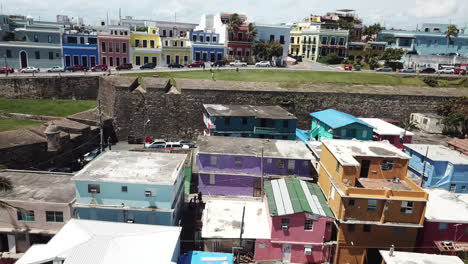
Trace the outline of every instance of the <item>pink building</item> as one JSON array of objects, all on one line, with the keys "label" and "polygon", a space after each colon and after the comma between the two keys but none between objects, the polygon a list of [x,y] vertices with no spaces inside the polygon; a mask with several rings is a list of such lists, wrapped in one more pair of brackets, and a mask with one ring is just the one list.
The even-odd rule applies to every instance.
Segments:
[{"label": "pink building", "polygon": [[417,248],[419,252],[437,254],[456,255],[459,251],[452,245],[459,244],[463,244],[468,245],[468,194],[453,193],[443,189],[425,189],[429,194],[429,199],[426,207],[424,228],[420,230]]},{"label": "pink building", "polygon": [[[363,121],[374,127],[374,141],[380,141],[387,140],[393,145],[400,149],[404,149],[403,144],[409,144],[412,142],[413,133],[409,131],[405,131],[404,129],[380,119],[376,118],[359,118]],[[404,136],[404,143],[402,141]]]},{"label": "pink building", "polygon": [[263,261],[281,261],[284,263],[323,263],[332,260],[333,247],[332,234],[334,217],[328,206],[325,198],[318,185],[293,178],[268,181],[264,185],[267,199],[266,199],[269,216],[270,216],[269,225],[271,232],[271,239],[257,239],[255,245],[255,260],[257,264]]},{"label": "pink building", "polygon": [[129,28],[121,26],[108,26],[102,31],[98,33],[98,48],[100,59],[101,64],[107,65],[110,67],[116,67],[122,64],[131,63],[130,58],[130,32]]}]

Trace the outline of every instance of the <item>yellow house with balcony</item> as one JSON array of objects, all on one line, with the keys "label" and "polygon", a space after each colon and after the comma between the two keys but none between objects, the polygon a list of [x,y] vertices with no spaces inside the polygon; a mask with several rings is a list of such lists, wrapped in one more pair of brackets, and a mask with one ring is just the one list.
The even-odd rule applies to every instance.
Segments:
[{"label": "yellow house with balcony", "polygon": [[161,62],[162,46],[161,39],[159,35],[159,29],[154,27],[149,27],[147,32],[141,32],[135,31],[130,34],[130,42],[132,54],[131,55],[133,64],[138,66],[143,65],[147,63],[152,63],[156,65],[160,65],[162,61]]},{"label": "yellow house with balcony", "polygon": [[302,57],[303,59],[315,61],[318,59],[319,53],[319,44],[320,22],[305,22],[303,23],[297,23],[292,29],[290,33],[291,34],[290,45],[290,54],[297,57]]},{"label": "yellow house with balcony", "polygon": [[183,65],[192,63],[192,48],[191,42],[188,37],[163,37],[162,40],[162,64],[167,66],[167,65],[176,63],[177,64],[181,64]]}]

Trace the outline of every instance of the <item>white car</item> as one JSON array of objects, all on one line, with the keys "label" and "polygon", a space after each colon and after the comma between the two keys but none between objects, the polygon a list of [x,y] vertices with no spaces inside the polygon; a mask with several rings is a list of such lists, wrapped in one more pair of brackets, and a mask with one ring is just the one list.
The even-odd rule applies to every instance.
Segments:
[{"label": "white car", "polygon": [[269,61],[261,61],[259,62],[258,62],[254,65],[257,67],[271,67],[271,65]]},{"label": "white car", "polygon": [[37,73],[41,70],[39,68],[33,67],[28,67],[21,69],[20,73],[21,72],[22,73]]},{"label": "white car", "polygon": [[59,66],[55,66],[51,68],[46,72],[65,72],[64,68]]},{"label": "white car", "polygon": [[439,70],[438,69],[438,73],[443,74],[454,74],[454,72],[455,70],[451,68],[443,68]]},{"label": "white car", "polygon": [[246,67],[247,65],[247,63],[246,62],[242,62],[238,60],[235,61],[230,63],[229,65],[232,67]]}]

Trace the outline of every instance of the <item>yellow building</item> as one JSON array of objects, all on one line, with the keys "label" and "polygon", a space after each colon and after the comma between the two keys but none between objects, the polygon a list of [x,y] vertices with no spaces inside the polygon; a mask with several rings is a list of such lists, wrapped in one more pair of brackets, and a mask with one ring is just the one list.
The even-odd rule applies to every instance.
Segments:
[{"label": "yellow building", "polygon": [[161,58],[162,48],[161,39],[159,35],[158,28],[153,28],[149,27],[147,32],[132,32],[130,36],[130,42],[132,54],[131,55],[133,64],[139,66],[148,63],[152,63],[156,65],[160,65],[162,63]]},{"label": "yellow building", "polygon": [[176,63],[184,65],[192,62],[191,47],[191,43],[188,37],[162,37],[162,64],[167,66],[172,63]]},{"label": "yellow building", "polygon": [[382,259],[378,251],[380,249],[387,249],[394,245],[396,249],[411,252],[416,243],[418,230],[423,227],[426,204],[428,195],[425,191],[406,176],[410,157],[392,145],[386,142],[347,140],[323,140],[321,153],[318,183],[327,198],[328,204],[338,222],[337,245],[334,263],[347,264],[360,264],[381,263]]},{"label": "yellow building", "polygon": [[297,23],[292,29],[290,33],[291,37],[290,46],[290,54],[297,57],[299,56],[303,58],[303,59],[315,61],[318,59],[319,53],[319,43],[320,23],[314,22],[307,22],[305,23]]}]

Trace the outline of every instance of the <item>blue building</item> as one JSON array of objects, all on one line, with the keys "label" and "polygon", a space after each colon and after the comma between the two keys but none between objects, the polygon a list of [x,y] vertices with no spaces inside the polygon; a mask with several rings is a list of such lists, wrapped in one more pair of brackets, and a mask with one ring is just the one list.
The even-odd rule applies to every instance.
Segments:
[{"label": "blue building", "polygon": [[309,140],[313,140],[332,139],[346,139],[369,140],[373,140],[373,127],[360,119],[349,114],[338,111],[334,109],[328,109],[322,111],[311,113],[312,121]]},{"label": "blue building", "polygon": [[262,106],[240,105],[224,105],[204,104],[204,111],[203,116],[206,127],[205,134],[209,135],[218,136],[246,137],[259,138],[294,140],[296,139],[295,131],[296,133],[297,120],[295,116],[279,106]]},{"label": "blue building", "polygon": [[79,218],[83,219],[105,221],[163,225],[177,225],[180,217],[180,212],[184,199],[184,163],[186,158],[186,154],[177,154],[122,151],[112,151],[103,153],[75,175],[72,179],[75,183],[76,197],[75,207]]},{"label": "blue building", "polygon": [[281,44],[283,48],[283,52],[282,56],[285,58],[288,54],[290,41],[290,27],[281,25],[262,25],[258,24],[260,25],[256,25],[257,32],[256,41],[262,41],[267,42],[276,41]]},{"label": "blue building", "polygon": [[428,188],[441,188],[458,193],[468,193],[468,157],[465,155],[441,145],[407,144],[405,144],[406,148],[406,153],[411,157],[409,165],[410,171],[420,178],[422,174],[423,187]]},{"label": "blue building", "polygon": [[65,67],[70,66],[79,65],[88,67],[92,67],[99,64],[99,59],[97,41],[97,34],[89,34],[69,33],[63,35],[63,55],[64,63]]},{"label": "blue building", "polygon": [[446,32],[449,24],[423,24],[421,29],[412,31],[398,30],[382,30],[378,35],[377,40],[387,42],[389,48],[401,48],[413,54],[423,55],[454,54],[458,54],[462,56],[468,56],[468,34],[463,30],[460,31],[458,37],[453,37],[449,40],[446,36]]},{"label": "blue building", "polygon": [[204,32],[198,31],[196,32],[190,32],[190,39],[192,42],[192,51],[193,61],[205,61],[203,62],[211,61],[209,62],[221,61],[224,59],[225,53],[225,48],[224,44],[220,43],[220,37],[218,33]]},{"label": "blue building", "polygon": [[190,251],[179,257],[177,264],[233,264],[233,254],[231,253],[220,253],[212,252],[194,251]]}]

